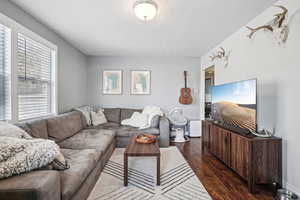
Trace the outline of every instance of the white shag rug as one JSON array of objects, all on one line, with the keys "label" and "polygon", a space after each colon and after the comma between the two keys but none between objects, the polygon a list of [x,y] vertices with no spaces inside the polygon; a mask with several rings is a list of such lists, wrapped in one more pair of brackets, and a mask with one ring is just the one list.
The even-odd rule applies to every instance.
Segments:
[{"label": "white shag rug", "polygon": [[129,167],[129,183],[126,188],[123,184],[123,154],[125,150],[124,148],[117,148],[103,170],[99,179],[89,197],[88,200],[159,200],[211,200],[210,196],[180,152],[176,147],[161,148],[161,185],[156,187],[156,157],[129,157],[128,165]]}]

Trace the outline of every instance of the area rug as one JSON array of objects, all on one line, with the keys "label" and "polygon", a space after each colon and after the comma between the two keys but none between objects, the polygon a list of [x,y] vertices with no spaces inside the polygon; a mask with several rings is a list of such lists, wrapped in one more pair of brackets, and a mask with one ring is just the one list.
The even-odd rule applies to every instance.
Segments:
[{"label": "area rug", "polygon": [[90,196],[87,200],[159,200],[211,200],[210,196],[180,152],[176,147],[161,148],[161,186],[156,186],[156,157],[129,157],[129,183],[127,187],[124,187],[123,182],[123,154],[125,149],[121,148],[117,148],[106,165]]}]

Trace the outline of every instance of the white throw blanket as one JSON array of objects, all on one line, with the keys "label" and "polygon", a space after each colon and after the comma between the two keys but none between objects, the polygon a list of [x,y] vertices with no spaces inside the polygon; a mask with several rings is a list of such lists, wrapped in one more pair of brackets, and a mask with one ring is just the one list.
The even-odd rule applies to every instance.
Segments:
[{"label": "white throw blanket", "polygon": [[22,139],[18,138],[1,136],[0,139],[0,179],[6,178],[11,176],[16,175],[34,170],[50,164],[54,159],[60,152],[58,145],[54,141],[41,139]]},{"label": "white throw blanket", "polygon": [[148,119],[147,115],[145,115],[141,113],[137,112],[134,112],[131,117],[131,118],[123,120],[121,123],[122,125],[126,125],[139,128],[146,127],[148,123]]},{"label": "white throw blanket", "polygon": [[131,118],[123,120],[121,123],[123,125],[127,125],[140,128],[141,129],[143,129],[150,128],[153,117],[157,116],[155,115],[163,116],[163,113],[159,107],[155,106],[147,106],[143,109],[142,113],[136,112],[135,111],[131,117]]}]

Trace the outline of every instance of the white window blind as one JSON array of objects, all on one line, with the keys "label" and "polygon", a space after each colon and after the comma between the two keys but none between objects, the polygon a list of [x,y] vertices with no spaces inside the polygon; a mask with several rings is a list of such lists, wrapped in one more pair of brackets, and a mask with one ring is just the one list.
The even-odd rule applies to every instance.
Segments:
[{"label": "white window blind", "polygon": [[52,71],[53,67],[53,57],[52,55],[53,51],[48,47],[43,44],[36,41],[18,32],[18,50],[17,54],[18,58],[18,120],[24,120],[44,116],[51,114],[53,110],[53,104],[52,100],[53,88],[54,84],[53,83]]},{"label": "white window blind", "polygon": [[5,26],[1,24],[0,25],[0,120],[11,120],[11,75],[10,56],[10,52],[11,30]]}]

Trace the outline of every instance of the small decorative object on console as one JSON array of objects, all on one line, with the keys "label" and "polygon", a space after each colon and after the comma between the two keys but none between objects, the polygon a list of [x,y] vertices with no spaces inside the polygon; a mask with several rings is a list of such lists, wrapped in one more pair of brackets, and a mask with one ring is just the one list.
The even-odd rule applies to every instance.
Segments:
[{"label": "small decorative object on console", "polygon": [[255,135],[255,136],[268,138],[269,137],[273,137],[275,134],[275,132],[271,132],[265,129],[262,130],[258,132],[255,132],[249,129],[251,133]]},{"label": "small decorative object on console", "polygon": [[149,134],[141,134],[137,136],[136,137],[136,142],[138,143],[147,144],[154,143],[156,140],[156,136]]}]

